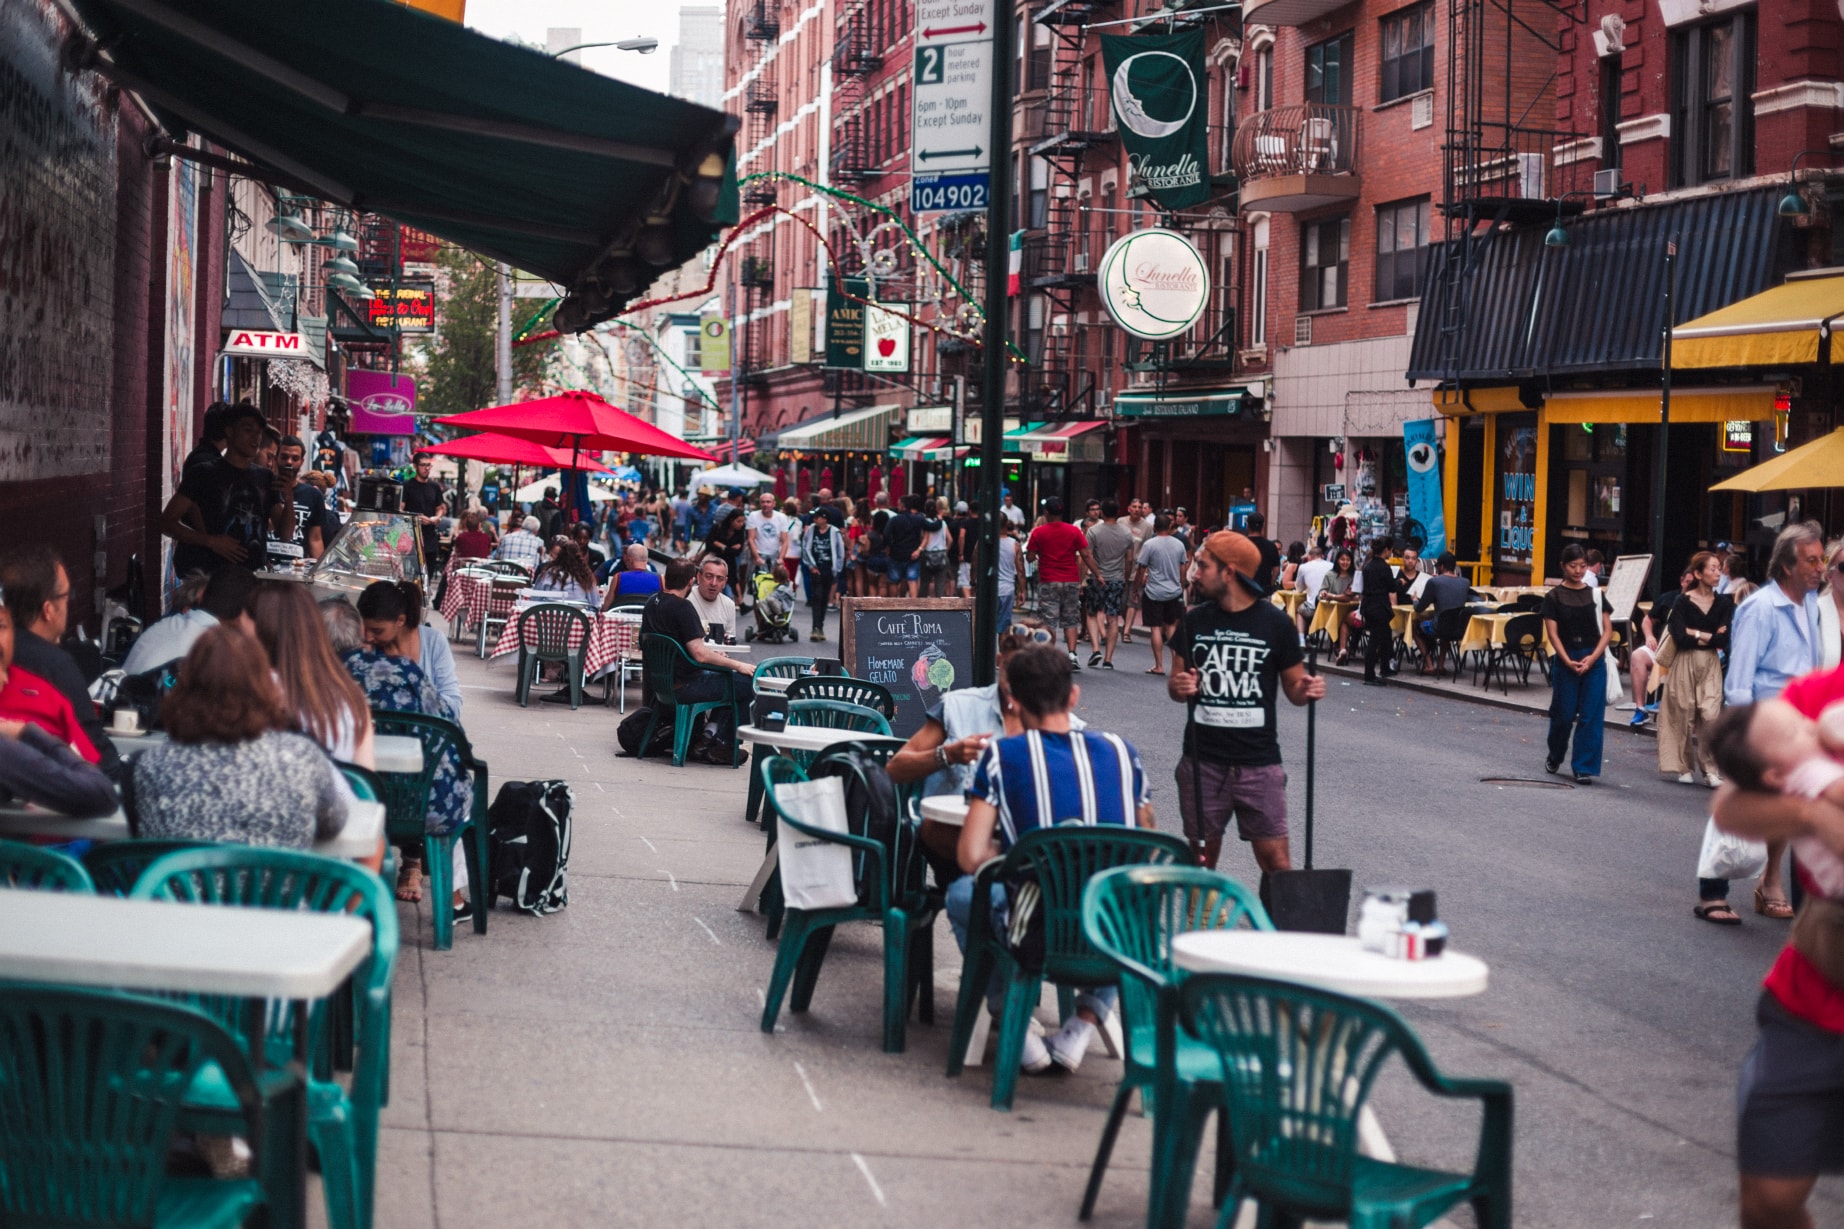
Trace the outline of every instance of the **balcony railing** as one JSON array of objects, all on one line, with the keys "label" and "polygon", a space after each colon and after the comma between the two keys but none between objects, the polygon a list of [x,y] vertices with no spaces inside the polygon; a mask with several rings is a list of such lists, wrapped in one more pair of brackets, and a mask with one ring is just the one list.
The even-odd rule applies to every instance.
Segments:
[{"label": "balcony railing", "polygon": [[1251,115],[1238,126],[1232,151],[1236,173],[1243,182],[1288,175],[1350,175],[1356,171],[1360,109],[1353,107],[1307,103],[1277,107]]}]

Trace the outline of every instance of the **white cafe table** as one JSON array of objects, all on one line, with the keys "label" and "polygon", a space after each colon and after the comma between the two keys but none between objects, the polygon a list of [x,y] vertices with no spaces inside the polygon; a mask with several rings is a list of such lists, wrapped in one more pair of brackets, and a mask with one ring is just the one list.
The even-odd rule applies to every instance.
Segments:
[{"label": "white cafe table", "polygon": [[[155,901],[136,901],[74,893],[20,890],[0,892],[0,980],[43,982],[55,985],[225,995],[254,1000],[251,1012],[261,1011],[261,1000],[282,999],[303,1003],[331,996],[372,951],[371,924],[345,915],[246,908],[228,925],[222,907]],[[299,1226],[305,1224],[307,1101],[304,1088],[298,1093],[297,1152],[290,1170],[290,1187],[272,1208],[272,1224]],[[307,1060],[307,1009],[295,1012],[294,1069],[304,1072]]]},{"label": "white cafe table", "polygon": [[706,640],[706,647],[728,655],[746,655],[752,653],[752,646],[745,644],[724,644]]},{"label": "white cafe table", "polygon": [[776,694],[785,694],[794,680],[784,676],[757,677],[753,681],[754,689],[758,692],[764,692]]},{"label": "white cafe table", "polygon": [[[1213,930],[1182,933],[1172,940],[1173,960],[1178,967],[1192,973],[1233,973],[1281,980],[1358,997],[1423,1000],[1465,997],[1485,992],[1489,968],[1479,959],[1449,950],[1437,957],[1417,961],[1401,960],[1364,950],[1357,937],[1282,931]],[[1368,1104],[1358,1118],[1360,1148],[1371,1157],[1394,1162],[1394,1151]]]},{"label": "white cafe table", "polygon": [[[751,725],[738,726],[737,735],[743,743],[767,747],[777,752],[785,751],[821,752],[838,743],[852,741],[861,736],[855,732],[823,727],[791,726],[779,731],[770,731]],[[777,846],[770,846],[761,865],[747,888],[736,910],[744,913],[757,911],[761,895],[778,864]],[[765,802],[764,815],[766,824],[769,812]],[[748,767],[751,772],[757,771],[753,761]]]},{"label": "white cafe table", "polygon": [[[132,837],[126,815],[119,809],[113,816],[96,819],[73,819],[34,807],[9,806],[0,808],[0,837],[39,837],[61,840],[121,841]],[[386,807],[382,802],[355,800],[349,807],[347,822],[339,834],[312,846],[312,852],[345,860],[357,860],[375,855],[384,830]]]},{"label": "white cafe table", "polygon": [[958,827],[964,826],[969,806],[963,795],[948,794],[926,796],[919,801],[919,812],[924,819],[949,826]]}]

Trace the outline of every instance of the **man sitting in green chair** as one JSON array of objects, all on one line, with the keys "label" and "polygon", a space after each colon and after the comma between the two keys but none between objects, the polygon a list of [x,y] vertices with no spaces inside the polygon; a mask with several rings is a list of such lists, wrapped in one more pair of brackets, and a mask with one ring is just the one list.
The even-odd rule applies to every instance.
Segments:
[{"label": "man sitting in green chair", "polygon": [[[753,701],[753,666],[719,651],[705,639],[706,628],[688,597],[696,572],[696,562],[683,557],[668,564],[662,582],[662,591],[650,598],[642,608],[641,634],[658,634],[676,641],[698,665],[678,664],[674,680],[675,693],[680,701],[691,703],[720,699],[724,694],[725,681],[719,671],[729,671],[738,676],[731,682],[737,710],[746,712]],[[725,739],[735,736],[731,715],[720,712],[714,717]]]},{"label": "man sitting in green chair", "polygon": [[[967,792],[969,807],[958,848],[960,866],[968,874],[948,887],[944,906],[958,943],[965,949],[975,871],[990,858],[1001,855],[1029,830],[1065,823],[1155,826],[1145,775],[1135,749],[1120,736],[1072,728],[1070,711],[1080,699],[1068,657],[1052,645],[1034,644],[1011,653],[1004,661],[1004,697],[1023,727],[1022,732],[995,739],[986,747]],[[1076,1011],[1049,1041],[1028,1034],[1020,1063],[1026,1072],[1039,1073],[1055,1064],[1073,1072],[1078,1066],[1100,1023],[1114,1006],[1115,990],[1111,986],[1078,995]],[[1008,906],[1000,884],[993,885],[995,921]],[[989,989],[989,1006],[997,1000]]]}]

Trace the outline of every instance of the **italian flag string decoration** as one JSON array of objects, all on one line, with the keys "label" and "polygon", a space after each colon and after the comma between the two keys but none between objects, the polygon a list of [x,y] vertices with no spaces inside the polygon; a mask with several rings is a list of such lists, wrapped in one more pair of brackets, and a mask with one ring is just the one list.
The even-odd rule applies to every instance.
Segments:
[{"label": "italian flag string decoration", "polygon": [[1009,243],[1007,293],[1008,297],[1016,297],[1021,291],[1022,246],[1025,232],[1020,230],[1012,233],[1009,238]]}]

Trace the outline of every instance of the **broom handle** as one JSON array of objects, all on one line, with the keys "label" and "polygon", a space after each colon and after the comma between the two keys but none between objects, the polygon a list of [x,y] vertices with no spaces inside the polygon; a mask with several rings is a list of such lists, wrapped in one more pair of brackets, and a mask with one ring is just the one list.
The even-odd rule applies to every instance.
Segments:
[{"label": "broom handle", "polygon": [[[1304,870],[1313,870],[1314,806],[1314,786],[1316,735],[1316,700],[1309,700],[1307,718],[1306,751],[1305,797]],[[1316,676],[1316,647],[1309,646],[1307,666],[1308,676]]]}]

